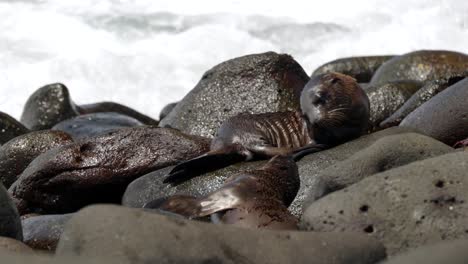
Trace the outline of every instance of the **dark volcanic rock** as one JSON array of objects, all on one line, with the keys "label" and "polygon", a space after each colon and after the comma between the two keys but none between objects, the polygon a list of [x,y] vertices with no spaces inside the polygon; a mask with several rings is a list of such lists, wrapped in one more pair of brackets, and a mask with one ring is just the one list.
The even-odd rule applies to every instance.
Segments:
[{"label": "dark volcanic rock", "polygon": [[[378,140],[370,146],[356,153],[344,161],[338,162],[327,168],[322,172],[318,176],[321,186],[325,186],[327,192],[332,192],[346,187],[374,174],[407,164],[411,162],[441,155],[454,151],[454,149],[438,141],[424,135],[413,133],[408,133],[384,137]],[[307,201],[313,201],[315,197],[310,197]],[[307,203],[303,206],[307,207]]]},{"label": "dark volcanic rock", "polygon": [[0,180],[7,189],[11,185],[29,164],[31,161],[39,155],[47,151],[56,147],[72,143],[71,137],[66,133],[59,131],[44,130],[42,131],[36,131],[19,136],[11,140],[1,147],[0,148]]},{"label": "dark volcanic rock", "polygon": [[[12,252],[20,254],[31,254],[35,252],[29,247],[20,241],[11,238],[5,237],[0,237],[0,252],[3,251]],[[2,259],[2,263],[16,263],[14,262],[3,262],[3,259],[0,254],[0,259]]]},{"label": "dark volcanic rock", "polygon": [[249,230],[230,226],[222,226],[174,218],[146,212],[140,210],[114,206],[92,206],[80,211],[69,221],[62,236],[57,249],[57,255],[72,254],[92,258],[102,256],[112,256],[121,259],[123,263],[271,263],[309,263],[314,260],[319,263],[374,263],[385,258],[385,251],[381,244],[365,235],[358,235],[351,233],[323,233],[288,231]]},{"label": "dark volcanic rock", "polygon": [[25,104],[20,121],[27,127],[32,130],[37,130],[48,129],[61,121],[71,118],[79,114],[75,105],[72,101],[67,87],[64,84],[57,83],[44,86],[40,88],[31,95]]},{"label": "dark volcanic rock", "polygon": [[113,102],[101,102],[97,103],[90,104],[84,105],[80,105],[77,110],[82,114],[86,114],[106,112],[113,112],[128,116],[133,118],[137,120],[146,125],[152,125],[157,126],[159,122],[156,120],[133,109],[124,105]]},{"label": "dark volcanic rock", "polygon": [[161,110],[159,118],[161,120],[165,118],[175,107],[178,103],[179,102],[176,102],[168,104]]},{"label": "dark volcanic rock", "polygon": [[8,237],[20,240],[23,238],[22,233],[21,221],[16,208],[12,200],[3,185],[0,182],[0,236]]},{"label": "dark volcanic rock", "polygon": [[160,124],[160,126],[168,126],[180,129],[186,133],[205,136],[213,136],[221,123],[229,117],[245,112],[254,113],[277,112],[298,109],[300,93],[309,79],[303,69],[291,56],[272,52],[267,53],[244,56],[221,63],[205,73],[195,88],[186,95]]},{"label": "dark volcanic rock", "polygon": [[468,76],[468,69],[466,74],[427,82],[422,88],[417,91],[396,111],[389,117],[382,122],[379,126],[384,128],[397,125],[409,114],[424,103],[440,92]]},{"label": "dark volcanic rock", "polygon": [[370,104],[370,124],[371,128],[375,128],[385,119],[391,115],[403,105],[421,86],[421,82],[411,81],[399,81],[376,86],[372,86],[368,87],[365,91],[369,98]]},{"label": "dark volcanic rock", "polygon": [[312,77],[325,73],[332,72],[337,72],[345,74],[353,77],[359,82],[366,83],[370,81],[373,75],[380,66],[385,62],[394,57],[393,55],[389,56],[373,56],[355,57],[343,58],[332,61],[325,64],[316,69],[312,74]]},{"label": "dark volcanic rock", "polygon": [[424,132],[425,134],[452,146],[457,142],[468,137],[468,105],[467,101],[468,95],[468,78],[463,79],[465,80],[460,81],[441,92],[418,108],[409,115],[401,122],[400,126],[414,128]]},{"label": "dark volcanic rock", "polygon": [[468,240],[456,240],[454,241],[448,241],[439,243],[435,245],[431,245],[418,248],[407,253],[402,255],[396,256],[387,261],[381,264],[413,264],[417,263],[432,264],[466,264],[468,259]]},{"label": "dark volcanic rock", "polygon": [[65,225],[72,216],[74,214],[66,214],[64,215],[46,215],[30,217],[22,221],[23,231],[23,239],[24,243],[34,249],[44,250],[49,251],[55,251],[57,245]]},{"label": "dark volcanic rock", "polygon": [[29,131],[25,126],[9,115],[5,113],[1,112],[0,113],[0,145],[1,145],[18,136],[29,132]]},{"label": "dark volcanic rock", "polygon": [[52,129],[58,130],[66,132],[72,136],[75,140],[84,138],[89,137],[101,135],[106,133],[120,128],[140,126],[144,124],[131,117],[113,112],[103,112],[101,113],[97,113],[89,114],[78,116],[74,118],[63,121],[55,125]]},{"label": "dark volcanic rock", "polygon": [[456,152],[416,162],[374,175],[344,189],[330,194],[311,204],[305,211],[302,218],[302,226],[308,230],[332,232],[330,231],[362,232],[380,240],[386,247],[390,255],[400,253],[412,248],[440,241],[468,237],[468,191],[468,178],[466,177],[468,169],[468,152]]},{"label": "dark volcanic rock", "polygon": [[371,81],[371,85],[378,86],[390,82],[402,80],[412,80],[424,82],[431,80],[435,80],[454,75],[458,73],[466,72],[468,65],[468,56],[462,53],[439,50],[421,50],[398,56],[396,56],[384,63],[374,74]]},{"label": "dark volcanic rock", "polygon": [[21,215],[33,212],[44,213],[63,213],[72,212],[88,204],[100,202],[119,202],[126,187],[133,180],[147,173],[200,155],[208,150],[209,140],[196,136],[186,135],[175,129],[150,127],[124,128],[104,135],[91,138],[51,150],[37,157],[24,171],[19,178],[10,188],[10,192],[16,200]]}]

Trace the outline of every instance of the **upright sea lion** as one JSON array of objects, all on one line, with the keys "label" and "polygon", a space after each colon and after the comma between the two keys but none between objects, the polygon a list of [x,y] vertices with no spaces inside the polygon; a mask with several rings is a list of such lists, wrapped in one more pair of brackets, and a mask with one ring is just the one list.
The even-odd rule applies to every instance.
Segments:
[{"label": "upright sea lion", "polygon": [[203,155],[177,165],[170,173],[164,182],[176,183],[195,176],[207,171],[219,168],[241,161],[294,153],[297,157],[320,150],[328,146],[336,145],[359,136],[366,131],[369,119],[369,100],[366,94],[358,84],[354,78],[343,74],[331,72],[313,77],[305,86],[300,97],[301,112],[297,111],[257,114],[241,114],[230,118],[221,125],[216,136],[212,141],[210,151]]},{"label": "upright sea lion", "polygon": [[153,201],[145,205],[146,208],[157,208],[191,218],[198,218],[211,215],[212,221],[227,224],[233,224],[244,227],[274,229],[297,229],[298,219],[291,214],[287,208],[294,199],[299,189],[300,183],[297,166],[291,156],[275,156],[266,164],[258,169],[246,171],[232,176],[226,180],[224,185],[219,189],[205,196],[197,198],[191,196],[179,195],[172,196],[167,199]]}]

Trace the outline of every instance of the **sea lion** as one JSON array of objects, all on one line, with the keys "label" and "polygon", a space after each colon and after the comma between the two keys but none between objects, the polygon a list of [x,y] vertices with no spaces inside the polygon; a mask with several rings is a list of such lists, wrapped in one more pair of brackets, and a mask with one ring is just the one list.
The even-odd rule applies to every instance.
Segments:
[{"label": "sea lion", "polygon": [[301,94],[300,100],[301,112],[294,111],[258,114],[241,114],[230,118],[221,125],[216,136],[212,141],[209,152],[203,155],[175,166],[164,182],[177,183],[198,175],[204,172],[223,167],[240,161],[272,157],[276,155],[286,155],[294,153],[297,157],[336,145],[359,136],[366,131],[369,120],[369,100],[366,94],[353,77],[333,72],[314,76],[306,85]]},{"label": "sea lion", "polygon": [[243,227],[273,229],[297,229],[298,219],[291,214],[287,208],[295,198],[300,186],[300,182],[297,166],[291,156],[275,156],[266,164],[258,169],[241,172],[228,178],[221,188],[205,196],[199,198],[183,195],[175,195],[166,199],[151,201],[143,207],[148,208],[156,208],[190,218],[199,218],[211,215],[212,221],[216,223],[233,224]]}]

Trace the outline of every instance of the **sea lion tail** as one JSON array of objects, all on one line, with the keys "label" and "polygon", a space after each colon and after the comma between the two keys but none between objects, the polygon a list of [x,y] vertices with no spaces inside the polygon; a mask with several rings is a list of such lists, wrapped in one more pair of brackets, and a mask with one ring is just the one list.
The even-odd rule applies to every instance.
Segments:
[{"label": "sea lion tail", "polygon": [[199,199],[195,197],[186,195],[175,195],[169,197],[157,199],[150,202],[144,205],[144,208],[158,209],[164,211],[180,215],[189,218],[198,218],[201,210],[201,207]]},{"label": "sea lion tail", "polygon": [[293,160],[296,161],[300,160],[303,157],[309,154],[315,153],[328,148],[328,146],[323,144],[310,144],[305,146],[294,150],[292,154],[291,155]]},{"label": "sea lion tail", "polygon": [[190,160],[181,163],[175,166],[163,182],[164,183],[178,184],[182,182],[200,175],[204,173],[216,170],[233,164],[239,162],[246,160],[247,157],[244,151],[239,150],[238,146],[233,145],[217,150],[211,151],[205,154]]}]

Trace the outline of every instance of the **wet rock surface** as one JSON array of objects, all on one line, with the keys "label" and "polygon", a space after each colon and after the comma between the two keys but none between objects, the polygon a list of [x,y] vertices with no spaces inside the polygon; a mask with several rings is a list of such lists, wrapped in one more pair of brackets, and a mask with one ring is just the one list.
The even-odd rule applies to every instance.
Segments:
[{"label": "wet rock surface", "polygon": [[68,144],[72,143],[71,137],[66,133],[59,131],[44,130],[42,131],[34,131],[17,137],[7,142],[7,143],[0,147],[0,182],[8,189],[11,185],[29,164],[32,160],[41,154],[51,149]]},{"label": "wet rock surface", "polygon": [[[34,251],[29,247],[25,244],[18,240],[12,238],[6,237],[0,237],[0,252],[1,254],[1,251],[5,251],[14,253],[23,254],[32,254]],[[3,259],[0,255],[0,259],[4,260]],[[15,262],[10,262],[13,263]]]},{"label": "wet rock surface", "polygon": [[[411,133],[406,133],[397,135],[384,137],[378,140],[368,147],[356,153],[344,161],[338,162],[323,170],[317,177],[320,182],[320,186],[325,186],[326,192],[332,192],[346,187],[374,174],[407,164],[416,161],[449,153],[455,150],[443,143],[421,134]],[[314,197],[310,197],[307,201],[312,201]]]},{"label": "wet rock surface", "polygon": [[468,169],[468,152],[456,152],[416,162],[374,175],[344,189],[330,194],[309,205],[302,216],[302,228],[311,231],[323,231],[360,232],[378,239],[385,245],[388,254],[393,255],[407,251],[412,248],[440,241],[468,237],[468,215],[467,196],[468,180],[466,173]]},{"label": "wet rock surface", "polygon": [[18,136],[29,132],[29,131],[25,126],[15,119],[6,113],[0,112],[0,145],[1,145]]},{"label": "wet rock surface", "polygon": [[71,100],[68,88],[64,84],[56,83],[44,86],[40,88],[31,95],[25,104],[20,121],[28,128],[32,130],[41,130],[50,128],[59,122],[79,115],[76,105]]},{"label": "wet rock surface", "polygon": [[22,231],[20,218],[17,210],[11,198],[6,190],[0,182],[0,237],[6,237],[13,238],[18,240],[22,240],[23,236],[22,235]]},{"label": "wet rock surface", "polygon": [[244,229],[221,225],[216,225],[185,220],[145,212],[141,210],[114,206],[93,206],[82,210],[70,220],[62,236],[57,249],[57,255],[74,254],[79,256],[96,257],[104,255],[115,257],[122,260],[126,263],[146,263],[150,262],[167,263],[309,263],[313,259],[320,263],[374,263],[385,258],[385,251],[381,244],[365,235],[359,235],[351,233],[324,233],[284,231],[265,231]]},{"label": "wet rock surface", "polygon": [[309,78],[302,68],[293,58],[287,55],[269,52],[260,54],[249,55],[237,58],[221,63],[205,73],[195,88],[186,95],[169,114],[160,122],[160,126],[168,126],[179,129],[185,133],[204,136],[213,136],[220,125],[227,118],[243,112],[254,113],[278,112],[297,109],[299,105],[299,98],[302,90]]},{"label": "wet rock surface", "polygon": [[316,69],[312,74],[312,77],[325,73],[332,72],[337,72],[345,74],[353,77],[359,82],[365,83],[369,82],[376,71],[383,63],[389,60],[395,56],[393,55],[389,55],[385,56],[371,56],[355,57],[343,58],[332,61],[325,64]]},{"label": "wet rock surface", "polygon": [[37,157],[25,170],[9,190],[16,201],[20,214],[33,213],[65,213],[72,212],[88,204],[108,202],[119,203],[123,193],[128,184],[135,179],[149,172],[198,156],[207,151],[209,140],[201,137],[186,135],[175,129],[150,127],[140,127],[121,129],[104,135],[91,138],[51,150]]},{"label": "wet rock surface", "polygon": [[146,125],[152,125],[157,126],[159,122],[153,118],[139,112],[127,106],[118,103],[112,102],[101,102],[97,103],[82,105],[78,106],[78,111],[83,115],[95,113],[101,113],[112,112],[116,113],[133,118]]},{"label": "wet rock surface", "polygon": [[117,129],[128,127],[142,126],[144,124],[139,121],[131,117],[113,112],[104,112],[102,113],[97,113],[81,115],[61,122],[55,125],[52,129],[57,130],[63,131],[69,134],[76,140],[89,137],[98,136]]},{"label": "wet rock surface", "polygon": [[435,80],[454,75],[458,73],[465,72],[468,67],[468,56],[465,54],[456,52],[441,50],[421,50],[398,56],[396,56],[382,64],[372,77],[370,84],[376,86],[395,81],[406,80],[411,80],[425,82],[431,80]]},{"label": "wet rock surface", "polygon": [[30,217],[26,219],[22,220],[23,232],[23,242],[32,248],[38,250],[55,251],[58,242],[66,224],[73,214],[66,214],[64,215],[45,215]]},{"label": "wet rock surface", "polygon": [[468,137],[468,105],[467,101],[468,95],[468,78],[463,79],[465,80],[460,81],[441,92],[415,110],[401,122],[400,126],[405,127],[411,127],[424,132],[425,134],[452,146],[457,142]]}]

